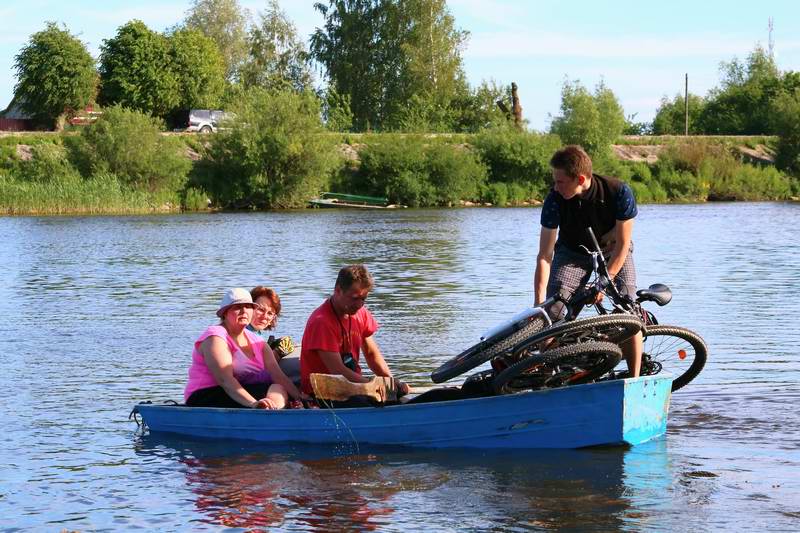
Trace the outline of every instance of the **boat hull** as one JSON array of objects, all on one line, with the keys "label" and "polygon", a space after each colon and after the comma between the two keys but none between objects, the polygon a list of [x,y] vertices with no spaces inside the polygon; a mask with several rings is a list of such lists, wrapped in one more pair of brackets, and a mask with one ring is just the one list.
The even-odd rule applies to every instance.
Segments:
[{"label": "boat hull", "polygon": [[434,448],[576,448],[589,446],[624,444],[635,445],[663,435],[666,429],[672,378],[666,374],[485,398],[391,406],[382,408],[281,410],[275,411],[241,409],[197,408],[169,405],[139,404],[135,408],[150,431],[209,438],[240,439],[268,442],[335,443],[356,442],[360,444],[395,445]]}]

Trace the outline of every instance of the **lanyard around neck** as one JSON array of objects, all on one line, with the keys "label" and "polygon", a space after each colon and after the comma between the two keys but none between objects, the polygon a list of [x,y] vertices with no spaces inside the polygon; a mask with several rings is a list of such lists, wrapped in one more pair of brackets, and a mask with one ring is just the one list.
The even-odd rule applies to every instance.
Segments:
[{"label": "lanyard around neck", "polygon": [[331,299],[329,298],[328,302],[334,315],[335,316],[340,327],[341,332],[343,340],[343,342],[346,337],[347,341],[346,346],[346,351],[350,351],[351,347],[352,319],[352,315],[348,315],[348,331],[346,331],[341,320],[334,307]]}]

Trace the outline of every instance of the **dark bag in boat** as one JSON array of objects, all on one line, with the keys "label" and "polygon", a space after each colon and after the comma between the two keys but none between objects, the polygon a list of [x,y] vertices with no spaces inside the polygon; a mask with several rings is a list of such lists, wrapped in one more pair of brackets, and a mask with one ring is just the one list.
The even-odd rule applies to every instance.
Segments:
[{"label": "dark bag in boat", "polygon": [[284,357],[291,354],[294,350],[295,346],[290,336],[287,336],[276,338],[272,335],[270,335],[267,341],[268,344],[275,354],[276,358],[279,360]]}]

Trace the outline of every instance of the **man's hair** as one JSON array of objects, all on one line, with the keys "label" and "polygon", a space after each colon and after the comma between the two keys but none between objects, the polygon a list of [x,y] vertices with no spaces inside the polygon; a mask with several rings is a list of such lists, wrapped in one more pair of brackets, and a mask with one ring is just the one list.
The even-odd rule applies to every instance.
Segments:
[{"label": "man's hair", "polygon": [[588,178],[592,177],[592,160],[580,145],[568,145],[563,148],[555,152],[550,161],[550,164],[553,169],[558,169],[563,171],[572,178],[578,178],[581,174]]},{"label": "man's hair", "polygon": [[343,290],[349,290],[354,284],[358,284],[363,287],[371,290],[374,285],[374,281],[366,266],[362,264],[354,264],[342,268],[339,272],[337,277],[335,286]]}]

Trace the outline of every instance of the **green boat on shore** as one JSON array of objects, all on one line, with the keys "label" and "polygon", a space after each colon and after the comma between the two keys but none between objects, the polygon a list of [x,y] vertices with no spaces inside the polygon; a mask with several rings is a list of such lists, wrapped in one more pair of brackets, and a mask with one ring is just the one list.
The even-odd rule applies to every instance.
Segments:
[{"label": "green boat on shore", "polygon": [[389,209],[406,207],[401,205],[389,204],[388,198],[339,193],[323,192],[320,198],[309,200],[309,204],[313,207],[326,208],[347,208],[370,209]]}]

